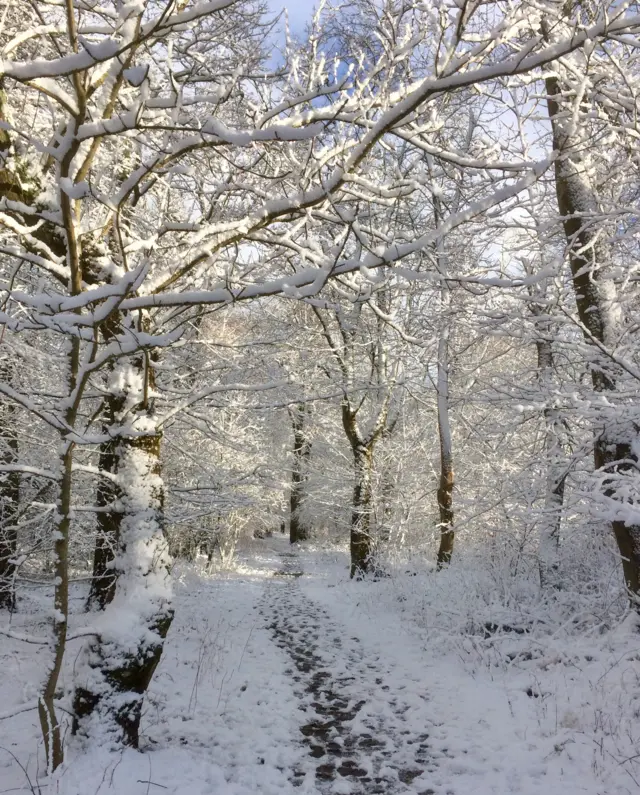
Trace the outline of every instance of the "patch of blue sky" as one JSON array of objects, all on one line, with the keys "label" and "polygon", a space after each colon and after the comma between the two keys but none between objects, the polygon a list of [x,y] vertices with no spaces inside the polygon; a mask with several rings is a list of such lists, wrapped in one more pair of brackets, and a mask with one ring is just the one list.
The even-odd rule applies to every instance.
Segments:
[{"label": "patch of blue sky", "polygon": [[271,11],[278,13],[285,8],[288,14],[290,29],[295,33],[302,32],[305,26],[310,20],[317,4],[316,0],[268,0],[268,5]]}]

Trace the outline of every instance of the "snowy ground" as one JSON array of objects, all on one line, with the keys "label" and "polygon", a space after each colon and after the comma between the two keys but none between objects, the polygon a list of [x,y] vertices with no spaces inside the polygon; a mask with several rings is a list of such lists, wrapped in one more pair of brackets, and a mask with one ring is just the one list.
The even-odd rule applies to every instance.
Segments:
[{"label": "snowy ground", "polygon": [[[85,750],[70,743],[67,764],[54,781],[46,782],[37,774],[42,758],[35,712],[28,712],[0,723],[0,792],[70,795],[230,795],[306,793],[411,793],[426,795],[557,795],[637,793],[640,785],[640,686],[640,638],[622,625],[595,639],[565,643],[559,630],[547,639],[524,636],[488,638],[486,647],[456,631],[446,644],[442,626],[435,633],[424,598],[430,573],[360,583],[348,581],[344,556],[302,550],[293,557],[283,539],[265,541],[232,572],[209,576],[186,569],[177,583],[176,618],[146,706],[142,752],[111,753],[108,749]],[[0,640],[0,712],[33,698],[43,650],[4,638]],[[38,593],[14,618],[14,629],[38,630]]]}]

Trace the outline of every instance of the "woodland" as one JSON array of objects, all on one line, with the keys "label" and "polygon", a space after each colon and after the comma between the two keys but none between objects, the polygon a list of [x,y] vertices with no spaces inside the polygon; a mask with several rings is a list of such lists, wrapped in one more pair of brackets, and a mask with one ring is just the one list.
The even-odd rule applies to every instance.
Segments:
[{"label": "woodland", "polygon": [[[419,659],[455,657],[518,690],[530,717],[513,708],[512,719],[539,727],[550,794],[637,792],[640,773],[640,4],[621,0],[331,0],[319,3],[302,31],[257,0],[5,0],[0,10],[0,658],[7,676],[0,703],[0,791],[77,794],[97,791],[196,793],[304,792],[527,793],[527,783],[456,783],[452,756],[476,753],[441,741],[442,782],[424,760],[389,774],[370,746],[350,767],[296,774],[290,758],[268,766],[274,777],[237,783],[229,771],[243,768],[231,751],[197,785],[135,772],[130,789],[94,751],[120,760],[153,759],[148,720],[162,708],[154,688],[189,620],[226,621],[230,639],[247,618],[231,619],[261,582],[254,636],[236,641],[256,658],[244,689],[262,691],[215,744],[263,741],[248,726],[288,684],[270,643],[290,654],[302,677],[318,670],[333,630],[318,605],[353,625],[336,647],[372,620],[361,644],[372,643],[394,607],[411,627],[405,643],[423,645],[397,660],[429,687]],[[222,630],[197,631],[195,690],[206,659],[213,679],[227,663]],[[354,689],[329,729],[346,743],[373,692]],[[305,728],[274,701],[267,720],[293,722],[283,746],[308,757]],[[378,731],[400,739],[405,719],[393,704]],[[217,725],[221,696],[187,697]],[[448,725],[456,704],[433,702],[435,726]],[[390,652],[345,650],[346,668]],[[558,719],[567,679],[576,682],[575,703]],[[510,763],[487,761],[478,740],[478,776]],[[463,669],[440,689],[469,688]],[[573,746],[590,750],[552,767]],[[317,678],[306,688],[319,715]],[[324,701],[352,684],[336,679]],[[569,774],[572,763],[589,773],[578,781]],[[161,747],[191,746],[173,736]]]}]

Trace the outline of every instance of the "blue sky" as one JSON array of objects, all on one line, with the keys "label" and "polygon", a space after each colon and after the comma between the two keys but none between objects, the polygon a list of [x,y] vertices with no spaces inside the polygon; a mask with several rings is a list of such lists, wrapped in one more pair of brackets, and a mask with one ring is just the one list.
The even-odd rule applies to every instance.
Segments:
[{"label": "blue sky", "polygon": [[309,18],[315,5],[318,0],[268,0],[270,8],[275,11],[280,11],[283,7],[287,8],[289,16],[290,24],[293,30],[300,29]]}]

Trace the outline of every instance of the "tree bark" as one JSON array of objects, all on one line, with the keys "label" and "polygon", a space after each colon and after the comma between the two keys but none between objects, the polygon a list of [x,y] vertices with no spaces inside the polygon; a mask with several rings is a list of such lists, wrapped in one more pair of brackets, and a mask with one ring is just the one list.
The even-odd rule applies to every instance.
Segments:
[{"label": "tree bark", "polygon": [[455,536],[454,525],[453,497],[454,479],[452,441],[449,417],[449,373],[448,350],[448,327],[445,325],[440,338],[438,350],[437,399],[439,440],[440,444],[440,476],[437,497],[439,510],[440,542],[437,557],[437,570],[449,564],[453,553]]},{"label": "tree bark", "polygon": [[290,496],[290,517],[289,521],[290,543],[295,543],[308,539],[308,532],[300,517],[300,509],[303,497],[304,485],[306,478],[306,466],[310,453],[311,446],[305,431],[305,425],[306,409],[303,403],[290,410],[294,438],[293,449],[293,460]]},{"label": "tree bark", "polygon": [[353,495],[352,512],[350,531],[350,551],[351,561],[350,574],[351,578],[359,578],[373,570],[375,565],[375,546],[372,534],[372,486],[373,452],[372,446],[361,445],[353,450],[355,479]]},{"label": "tree bark", "polygon": [[[18,514],[20,495],[20,476],[18,472],[7,472],[0,475],[0,608],[15,609],[15,584],[17,541],[17,532],[16,523]],[[16,465],[18,460],[19,446],[16,421],[16,406],[8,399],[0,398],[0,462],[4,465]],[[3,358],[0,362],[0,379],[11,381],[11,365],[8,358]]]},{"label": "tree bark", "polygon": [[71,507],[73,444],[67,441],[63,448],[60,463],[62,475],[60,486],[59,517],[55,533],[54,551],[55,559],[54,575],[56,584],[54,598],[54,659],[38,706],[40,723],[45,745],[49,771],[54,771],[62,764],[64,756],[61,729],[56,713],[54,700],[66,647],[68,608],[68,548]]},{"label": "tree bark", "polygon": [[356,414],[345,398],[342,405],[343,426],[352,449],[354,468],[354,483],[350,529],[350,578],[361,578],[374,569],[375,561],[375,548],[372,532],[372,477],[375,436],[364,439],[357,426]]},{"label": "tree bark", "polygon": [[131,426],[134,434],[120,439],[118,478],[123,507],[117,553],[113,562],[116,580],[113,598],[96,622],[98,633],[85,649],[78,676],[78,686],[74,695],[74,733],[92,737],[107,735],[116,746],[138,747],[140,721],[144,696],[161,656],[165,639],[173,618],[171,602],[170,559],[164,524],[164,488],[162,479],[161,448],[162,435],[155,422],[149,396],[154,391],[153,374],[148,355],[144,354],[133,359],[129,380],[140,390]]},{"label": "tree bark", "polygon": [[[322,327],[325,338],[339,366],[343,379],[344,394],[341,406],[343,428],[352,450],[354,465],[354,485],[350,526],[350,576],[360,578],[375,569],[375,544],[373,536],[373,460],[375,444],[384,433],[390,433],[396,421],[389,423],[389,411],[392,394],[392,381],[386,376],[386,352],[379,337],[371,347],[371,382],[375,383],[377,395],[384,395],[371,429],[365,436],[358,424],[358,413],[362,407],[364,399],[354,404],[351,395],[358,353],[355,341],[357,326],[361,316],[362,303],[356,303],[353,316],[347,324],[338,312],[336,318],[340,338],[336,339],[332,334],[328,324],[316,307],[314,312]],[[376,321],[380,329],[380,317],[376,314]]]},{"label": "tree bark", "polygon": [[[86,609],[98,608],[103,610],[112,600],[115,592],[116,576],[114,561],[119,542],[122,513],[114,507],[114,503],[121,497],[121,492],[116,481],[106,475],[117,475],[120,453],[119,439],[111,439],[100,444],[99,463],[100,473],[105,473],[98,482],[96,500],[98,507],[105,509],[97,514],[97,523],[93,565],[93,574]],[[122,409],[123,397],[110,395],[107,399],[105,420],[102,431],[106,433],[115,425],[117,416]]]},{"label": "tree bark", "polygon": [[[540,338],[536,343],[538,355],[538,378],[545,394],[544,418],[545,422],[545,438],[544,445],[547,475],[544,510],[541,523],[538,555],[540,580],[542,588],[555,584],[558,565],[560,535],[567,471],[560,439],[561,433],[561,422],[557,411],[548,405],[549,390],[554,361],[552,344],[549,338]],[[550,335],[550,329],[542,328],[542,334]]]},{"label": "tree bark", "polygon": [[[391,536],[391,523],[393,516],[393,504],[396,497],[395,493],[396,485],[393,472],[390,467],[383,465],[379,489],[380,493],[379,504],[380,520],[376,519],[376,536],[377,542],[381,545],[386,545],[390,542]],[[375,472],[376,467],[374,462],[373,468]]]},{"label": "tree bark", "polygon": [[[437,415],[440,455],[440,474],[437,495],[439,518],[440,539],[436,562],[436,569],[440,570],[451,562],[455,539],[453,500],[453,493],[455,482],[453,463],[453,444],[450,419],[449,382],[450,362],[449,364],[450,314],[452,297],[450,284],[446,281],[449,271],[449,261],[445,236],[440,236],[435,245],[436,260],[439,273],[443,279],[440,292],[440,307],[442,315],[440,335],[438,345],[437,378],[436,388],[437,394]],[[439,195],[435,192],[432,197],[434,222],[437,227],[441,225],[444,219],[444,209]],[[467,138],[467,149],[470,145],[475,123],[474,116],[470,114]],[[454,196],[451,212],[459,205],[459,189]],[[427,159],[430,174],[433,178],[434,163],[430,155]]]},{"label": "tree bark", "polygon": [[[58,495],[58,518],[54,533],[54,581],[53,658],[38,705],[40,724],[44,740],[48,771],[52,774],[62,763],[64,758],[63,739],[55,708],[55,695],[65,654],[67,637],[69,596],[69,583],[68,560],[73,479],[72,470],[75,443],[68,438],[65,430],[62,434],[59,464],[60,472]],[[84,383],[78,384],[81,350],[79,338],[71,338],[68,362],[68,394],[72,395],[76,391],[75,400],[67,405],[64,416],[66,428],[74,428]]]},{"label": "tree bark", "polygon": [[[566,238],[578,314],[584,332],[585,340],[593,352],[590,363],[592,385],[595,393],[615,393],[617,372],[600,351],[600,346],[614,348],[617,329],[615,284],[607,275],[610,254],[592,219],[598,212],[595,190],[591,184],[582,142],[571,128],[572,116],[562,97],[562,87],[556,75],[546,78],[548,111],[552,126],[554,147],[559,154],[555,167],[557,201]],[[604,414],[594,429],[594,468],[612,476],[604,482],[604,495],[616,500],[615,476],[620,474],[637,475],[637,459],[633,451],[630,429],[616,430],[612,416]],[[611,522],[621,557],[625,583],[635,605],[640,605],[640,527],[620,519]]]}]

